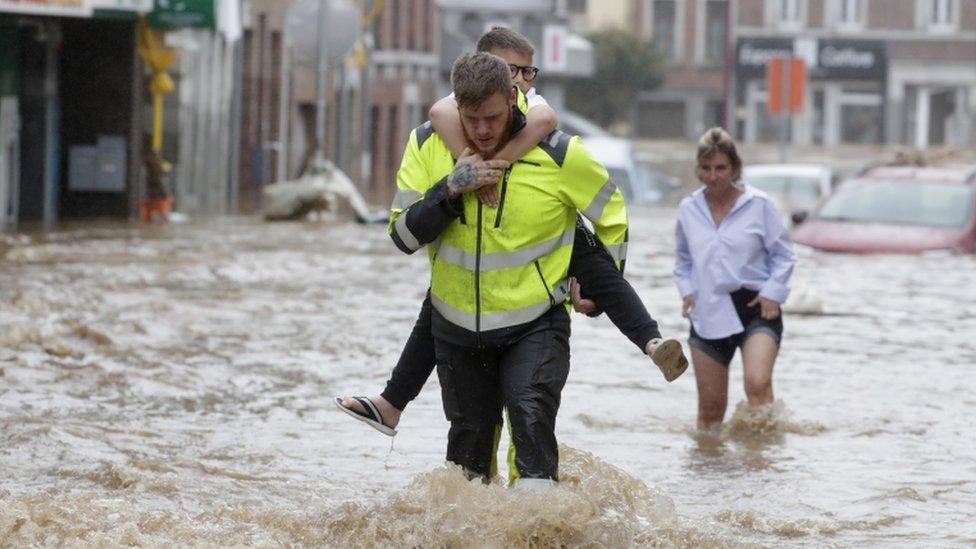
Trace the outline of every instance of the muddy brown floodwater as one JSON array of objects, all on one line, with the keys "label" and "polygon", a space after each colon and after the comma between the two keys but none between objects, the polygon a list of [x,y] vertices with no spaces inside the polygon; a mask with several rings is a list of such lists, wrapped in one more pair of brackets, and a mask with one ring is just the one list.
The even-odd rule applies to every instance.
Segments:
[{"label": "muddy brown floodwater", "polygon": [[[605,318],[574,317],[572,369],[558,420],[562,485],[544,495],[467,482],[443,461],[446,430],[436,375],[406,411],[394,441],[334,410],[333,396],[379,392],[415,319],[428,279],[425,258],[398,253],[382,228],[338,222],[272,224],[242,217],[213,223],[141,228],[99,223],[46,233],[0,235],[0,546],[223,545],[373,546],[800,547],[976,547],[976,259],[972,256],[855,256],[801,250],[793,285],[822,299],[822,314],[787,314],[784,344],[773,378],[777,404],[761,412],[744,409],[740,361],[733,361],[729,413],[720,435],[704,436],[694,430],[696,398],[692,371],[671,385]],[[672,278],[673,208],[633,209],[627,276],[668,335],[687,336]]]}]

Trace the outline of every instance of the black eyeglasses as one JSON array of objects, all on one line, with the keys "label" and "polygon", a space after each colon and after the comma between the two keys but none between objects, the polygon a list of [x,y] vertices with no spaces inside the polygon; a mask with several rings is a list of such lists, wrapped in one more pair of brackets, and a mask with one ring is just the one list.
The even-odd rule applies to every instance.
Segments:
[{"label": "black eyeglasses", "polygon": [[527,82],[532,82],[540,70],[536,67],[532,66],[521,66],[509,63],[508,65],[513,78],[517,76],[520,71],[524,80]]}]

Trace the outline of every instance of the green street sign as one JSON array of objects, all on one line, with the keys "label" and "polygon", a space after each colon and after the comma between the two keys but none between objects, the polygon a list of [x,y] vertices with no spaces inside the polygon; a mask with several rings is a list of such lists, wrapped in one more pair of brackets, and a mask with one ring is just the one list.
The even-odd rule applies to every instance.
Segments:
[{"label": "green street sign", "polygon": [[153,9],[148,18],[151,27],[167,29],[191,27],[196,28],[215,28],[216,19],[215,10],[216,0],[154,0]]}]

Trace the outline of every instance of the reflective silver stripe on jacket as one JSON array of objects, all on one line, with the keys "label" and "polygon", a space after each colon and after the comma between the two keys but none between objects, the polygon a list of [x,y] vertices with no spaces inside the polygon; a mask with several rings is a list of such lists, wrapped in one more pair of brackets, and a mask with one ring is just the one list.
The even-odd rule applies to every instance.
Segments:
[{"label": "reflective silver stripe on jacket", "polygon": [[[509,311],[482,313],[480,327],[481,331],[486,331],[515,326],[530,322],[540,317],[554,306],[547,296],[545,300],[525,307]],[[435,294],[431,292],[431,300],[433,305],[441,315],[453,324],[473,332],[477,330],[476,315],[458,310],[438,298]],[[569,295],[569,279],[564,279],[551,290],[556,305],[563,303]]]},{"label": "reflective silver stripe on jacket", "polygon": [[626,259],[627,249],[628,244],[629,243],[625,242],[617,245],[605,245],[607,250],[613,258],[615,262],[619,263],[620,262]]},{"label": "reflective silver stripe on jacket", "polygon": [[603,210],[611,199],[617,187],[609,178],[608,180],[600,190],[583,213],[589,219],[595,223],[602,217]]},{"label": "reflective silver stripe on jacket", "polygon": [[[482,254],[480,268],[482,272],[506,268],[520,267],[528,264],[555,251],[564,246],[573,244],[575,233],[575,227],[565,230],[561,236],[551,239],[510,252],[499,252]],[[476,254],[444,243],[440,248],[437,258],[448,263],[459,266],[469,271],[474,271],[476,267]]]},{"label": "reflective silver stripe on jacket", "polygon": [[420,249],[421,245],[416,237],[412,233],[407,226],[407,212],[402,212],[399,216],[394,224],[394,229],[396,233],[407,248],[413,251]]},{"label": "reflective silver stripe on jacket", "polygon": [[401,189],[397,191],[392,204],[392,209],[398,209],[402,210],[413,204],[415,202],[423,197],[422,193],[412,190]]}]

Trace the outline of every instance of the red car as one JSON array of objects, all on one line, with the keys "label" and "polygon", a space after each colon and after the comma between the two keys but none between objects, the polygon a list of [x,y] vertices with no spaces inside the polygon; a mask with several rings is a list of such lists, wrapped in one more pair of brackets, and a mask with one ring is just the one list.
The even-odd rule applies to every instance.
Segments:
[{"label": "red car", "polygon": [[792,236],[794,242],[822,250],[838,252],[872,252],[915,253],[937,250],[951,251],[956,253],[973,252],[976,247],[976,167],[962,168],[943,168],[899,166],[870,168],[847,180],[826,200],[812,216],[794,215],[794,221],[800,223]]}]

